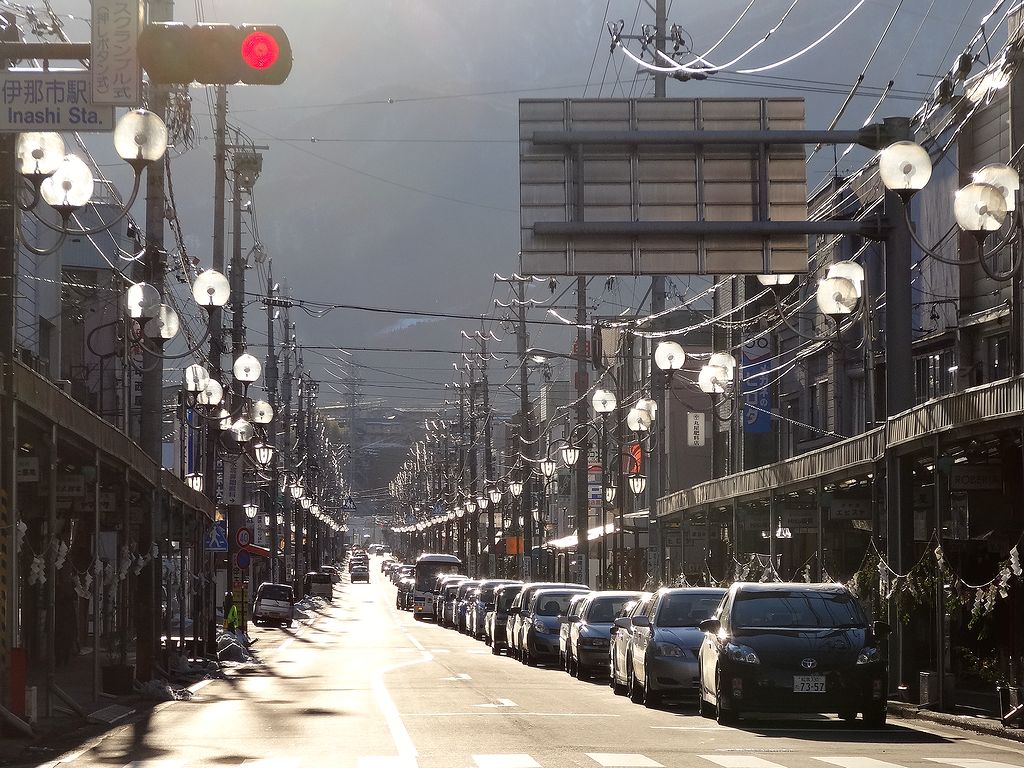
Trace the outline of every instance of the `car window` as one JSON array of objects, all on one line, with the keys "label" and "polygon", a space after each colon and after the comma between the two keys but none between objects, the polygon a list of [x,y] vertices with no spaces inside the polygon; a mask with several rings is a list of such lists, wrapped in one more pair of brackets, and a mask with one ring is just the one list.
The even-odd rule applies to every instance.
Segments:
[{"label": "car window", "polygon": [[866,619],[854,597],[847,592],[827,592],[815,590],[789,590],[791,591],[748,592],[740,591],[736,594],[732,614],[732,626],[739,628],[836,628],[866,626]]},{"label": "car window", "polygon": [[[515,610],[520,608],[522,604],[522,592],[521,589],[518,593],[517,591],[512,598],[512,602],[508,604],[507,610]],[[503,601],[503,608],[505,607],[504,600]]]},{"label": "car window", "polygon": [[587,603],[586,597],[581,599],[573,599],[569,607],[567,615],[572,616],[580,616]]},{"label": "car window", "polygon": [[595,623],[611,623],[616,616],[620,615],[623,608],[629,601],[623,597],[605,597],[592,600],[587,611],[586,618],[588,622]]},{"label": "car window", "polygon": [[292,591],[290,587],[282,585],[266,585],[260,588],[259,596],[264,599],[282,601],[290,601],[292,597]]},{"label": "car window", "polygon": [[565,613],[573,597],[573,593],[564,593],[558,594],[546,593],[538,593],[534,611],[537,615],[544,616],[557,616]]},{"label": "car window", "polygon": [[631,616],[641,615],[645,614],[652,601],[652,598],[648,598],[637,601],[629,615]]},{"label": "car window", "polygon": [[715,611],[721,601],[721,597],[717,595],[697,594],[668,594],[662,596],[657,609],[656,625],[666,627],[696,627],[702,620],[715,616]]},{"label": "car window", "polygon": [[632,611],[638,601],[636,599],[627,601],[616,615],[616,618],[631,616],[632,615]]}]

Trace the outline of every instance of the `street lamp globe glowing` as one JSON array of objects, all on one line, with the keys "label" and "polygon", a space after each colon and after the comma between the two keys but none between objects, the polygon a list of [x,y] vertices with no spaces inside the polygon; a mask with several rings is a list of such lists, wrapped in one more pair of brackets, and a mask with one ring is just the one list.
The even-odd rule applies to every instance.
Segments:
[{"label": "street lamp globe glowing", "polygon": [[709,365],[724,368],[728,374],[727,378],[731,380],[735,371],[736,365],[736,360],[734,356],[727,352],[714,352],[709,359]]},{"label": "street lamp globe glowing", "polygon": [[634,406],[627,414],[626,420],[627,428],[632,431],[636,432],[649,430],[652,421],[647,411]]},{"label": "street lamp globe glowing", "polygon": [[647,479],[645,475],[637,473],[638,474],[631,474],[628,479],[631,491],[635,495],[640,495],[645,491],[647,484]]},{"label": "street lamp globe glowing", "polygon": [[185,480],[188,486],[193,490],[199,492],[203,492],[204,482],[204,476],[200,473],[190,473],[185,476]]},{"label": "street lamp globe glowing", "polygon": [[254,429],[252,425],[247,419],[239,418],[231,426],[232,435],[236,442],[245,443],[251,441],[254,435]]},{"label": "street lamp globe glowing", "polygon": [[461,519],[466,515],[467,511],[464,507],[458,506],[452,514],[454,514],[455,518]]},{"label": "street lamp globe glowing", "polygon": [[222,407],[219,411],[215,418],[219,419],[219,427],[221,431],[230,431],[234,423],[232,415],[227,409]]},{"label": "street lamp globe glowing", "polygon": [[197,393],[196,400],[198,404],[203,405],[215,406],[220,404],[223,398],[223,387],[216,379],[208,378],[205,387]]},{"label": "street lamp globe glowing", "polygon": [[249,502],[243,505],[244,515],[250,520],[255,518],[258,513],[259,509],[258,505],[253,502]]},{"label": "street lamp globe glowing", "polygon": [[523,482],[519,480],[512,480],[509,484],[509,490],[513,497],[518,498],[522,494],[523,490]]},{"label": "street lamp globe glowing", "polygon": [[617,402],[615,394],[609,390],[599,388],[594,393],[592,400],[592,405],[595,412],[600,413],[609,413],[615,409]]},{"label": "street lamp globe glowing", "polygon": [[682,368],[685,362],[685,353],[683,347],[675,341],[660,341],[655,350],[654,357],[655,364],[660,370],[667,371],[678,370]]},{"label": "street lamp globe glowing", "polygon": [[[166,341],[172,339],[177,335],[180,325],[179,318],[176,312],[171,306],[162,303],[158,305],[157,312],[146,328],[150,335],[161,340]],[[155,333],[150,330],[155,328]]]},{"label": "street lamp globe glowing", "polygon": [[230,284],[226,277],[216,270],[208,269],[199,274],[192,286],[193,298],[199,306],[209,309],[225,306],[230,297]]},{"label": "street lamp globe glowing", "polygon": [[826,274],[826,278],[844,278],[850,281],[854,285],[858,300],[862,295],[862,289],[865,277],[863,267],[858,263],[851,261],[840,261],[829,266]]},{"label": "street lamp globe glowing", "polygon": [[196,364],[191,364],[184,369],[183,376],[183,383],[184,387],[187,392],[196,393],[200,392],[206,388],[210,380],[209,373],[202,365]]},{"label": "street lamp globe glowing", "polygon": [[491,503],[496,504],[500,503],[503,493],[499,486],[493,486],[488,493]]},{"label": "street lamp globe glowing", "polygon": [[487,495],[481,495],[477,496],[476,502],[478,506],[481,510],[485,510],[489,506],[490,501]]},{"label": "street lamp globe glowing", "polygon": [[258,424],[268,424],[272,421],[274,414],[273,408],[265,401],[259,400],[253,403],[251,410],[252,420]]},{"label": "street lamp globe glowing", "polygon": [[15,147],[16,163],[16,169],[19,174],[39,181],[55,172],[66,154],[65,144],[60,134],[55,132],[24,132],[18,134]]},{"label": "street lamp globe glowing", "polygon": [[41,183],[40,192],[45,202],[63,215],[69,215],[72,211],[85,205],[90,201],[94,191],[94,182],[92,172],[88,165],[75,155],[67,154],[63,159],[55,171]]},{"label": "street lamp globe glowing", "polygon": [[469,514],[475,513],[477,506],[476,502],[471,498],[466,501],[465,506],[465,511]]},{"label": "street lamp globe glowing", "polygon": [[258,463],[264,466],[268,466],[272,461],[274,453],[274,447],[261,442],[256,444],[254,447],[254,454]]},{"label": "street lamp globe glowing", "polygon": [[991,164],[983,167],[972,174],[973,181],[996,187],[1004,198],[1008,212],[1014,211],[1016,207],[1016,196],[1020,189],[1020,176],[1016,170],[1006,164]]},{"label": "street lamp globe glowing", "polygon": [[721,366],[706,364],[701,369],[698,375],[698,386],[701,391],[708,394],[724,394],[731,380],[728,370]]},{"label": "street lamp globe glowing", "polygon": [[980,234],[996,231],[1001,227],[1006,217],[1007,211],[1006,199],[996,187],[990,184],[974,182],[965,186],[954,193],[954,216],[959,226],[966,232]]},{"label": "street lamp globe glowing", "polygon": [[300,500],[300,505],[303,510],[309,510],[312,504],[312,498],[304,495]]},{"label": "street lamp globe glowing", "polygon": [[298,499],[302,497],[304,489],[300,482],[295,482],[289,486],[289,490],[290,494],[293,499]]},{"label": "street lamp globe glowing", "polygon": [[246,353],[239,356],[234,362],[232,369],[235,379],[244,383],[251,383],[256,381],[261,375],[261,365],[257,358],[250,354]]},{"label": "street lamp globe glowing", "polygon": [[614,484],[610,484],[605,487],[605,501],[610,504],[614,502],[617,494],[617,488]]},{"label": "street lamp globe glowing", "polygon": [[819,310],[824,314],[833,317],[851,314],[857,306],[859,295],[855,284],[850,280],[843,277],[826,277],[819,282],[816,295]]},{"label": "street lamp globe glowing", "polygon": [[540,469],[544,477],[548,478],[552,477],[556,469],[556,462],[549,458],[547,458],[539,462]]},{"label": "street lamp globe glowing", "polygon": [[315,503],[312,503],[310,510],[314,516],[319,517],[321,513],[321,509],[319,505]]},{"label": "street lamp globe glowing", "polygon": [[159,292],[155,286],[144,282],[140,282],[130,286],[126,292],[125,300],[129,315],[133,319],[150,319],[156,317],[160,311],[161,299]]},{"label": "street lamp globe glowing", "polygon": [[165,124],[155,113],[142,109],[133,109],[122,116],[116,125],[113,135],[115,151],[138,172],[147,165],[163,157],[168,144],[168,132]]},{"label": "street lamp globe glowing", "polygon": [[560,450],[562,461],[568,467],[574,466],[580,458],[581,449],[574,445],[570,444],[562,447]]},{"label": "street lamp globe glowing", "polygon": [[761,285],[767,287],[772,287],[788,285],[792,283],[796,278],[796,274],[760,274],[755,277]]},{"label": "street lamp globe glowing", "polygon": [[932,172],[932,164],[928,152],[919,144],[909,141],[900,141],[887,146],[879,152],[879,175],[886,188],[895,192],[912,193],[923,189],[930,179]]}]

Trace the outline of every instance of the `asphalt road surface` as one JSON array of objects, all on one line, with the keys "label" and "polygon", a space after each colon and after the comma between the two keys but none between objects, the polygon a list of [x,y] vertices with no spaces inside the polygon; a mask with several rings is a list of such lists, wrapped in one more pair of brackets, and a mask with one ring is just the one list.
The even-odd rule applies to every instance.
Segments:
[{"label": "asphalt road surface", "polygon": [[143,720],[116,729],[90,748],[41,765],[83,768],[181,768],[199,766],[266,768],[645,768],[943,768],[1024,768],[1024,744],[895,719],[884,729],[872,730],[826,717],[744,719],[738,728],[721,726],[699,716],[694,705],[650,710],[613,694],[605,682],[580,682],[555,669],[529,668],[506,657],[493,657],[485,644],[429,623],[420,623],[394,607],[394,587],[379,574],[379,560],[371,561],[371,584],[337,584],[333,607],[313,624],[297,631],[258,629],[261,669],[206,684],[191,701],[163,703]]}]

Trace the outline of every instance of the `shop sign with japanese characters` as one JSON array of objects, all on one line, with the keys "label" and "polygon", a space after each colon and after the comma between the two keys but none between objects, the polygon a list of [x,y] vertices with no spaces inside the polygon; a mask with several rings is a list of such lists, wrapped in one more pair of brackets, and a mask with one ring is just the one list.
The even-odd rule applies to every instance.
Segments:
[{"label": "shop sign with japanese characters", "polygon": [[140,0],[92,0],[92,55],[90,63],[93,103],[133,107],[142,103],[142,73],[138,57],[138,41],[141,28],[142,8]]}]

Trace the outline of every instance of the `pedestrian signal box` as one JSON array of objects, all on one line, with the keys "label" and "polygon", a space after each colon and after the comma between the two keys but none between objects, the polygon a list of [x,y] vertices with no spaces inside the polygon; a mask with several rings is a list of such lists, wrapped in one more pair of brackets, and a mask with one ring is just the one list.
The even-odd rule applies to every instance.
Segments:
[{"label": "pedestrian signal box", "polygon": [[292,51],[288,38],[281,27],[274,25],[185,24],[170,22],[146,24],[139,39],[139,58],[153,83],[241,84],[278,85],[286,80],[292,68]]}]

